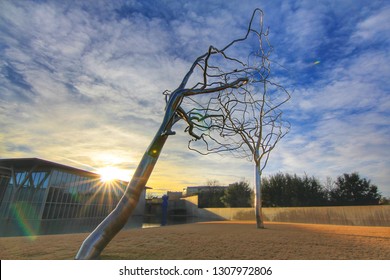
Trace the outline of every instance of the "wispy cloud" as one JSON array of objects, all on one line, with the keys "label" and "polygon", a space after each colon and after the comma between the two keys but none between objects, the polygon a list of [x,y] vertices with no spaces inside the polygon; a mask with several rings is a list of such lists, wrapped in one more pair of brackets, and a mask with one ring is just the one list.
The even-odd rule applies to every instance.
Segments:
[{"label": "wispy cloud", "polygon": [[[126,169],[133,170],[160,123],[165,104],[162,91],[175,88],[195,58],[206,51],[209,45],[222,46],[244,33],[250,16],[259,1],[213,1],[205,5],[203,1],[92,1],[0,1],[0,157],[41,157],[86,168],[82,163],[95,169],[111,163]],[[270,39],[275,49],[274,59],[285,67],[275,77],[293,91],[293,100],[285,106],[286,116],[293,124],[291,132],[280,144],[272,155],[266,174],[283,171],[334,177],[344,172],[359,171],[376,183],[385,194],[390,195],[389,158],[389,66],[389,27],[387,23],[390,7],[380,1],[346,1],[315,2],[311,1],[272,1],[261,4],[265,14],[265,25],[270,26]],[[252,164],[226,155],[203,157],[187,150],[188,136],[182,132],[183,126],[178,126],[177,135],[170,137],[149,183],[154,188],[173,188],[204,183],[208,179],[217,179],[226,184],[243,178],[251,179],[253,174]]]},{"label": "wispy cloud", "polygon": [[387,6],[382,9],[376,11],[371,14],[365,18],[357,24],[356,29],[352,37],[352,39],[356,40],[358,44],[360,40],[363,41],[368,42],[371,44],[378,41],[385,42],[385,41],[389,42],[390,36],[388,21],[390,14],[390,7]]}]

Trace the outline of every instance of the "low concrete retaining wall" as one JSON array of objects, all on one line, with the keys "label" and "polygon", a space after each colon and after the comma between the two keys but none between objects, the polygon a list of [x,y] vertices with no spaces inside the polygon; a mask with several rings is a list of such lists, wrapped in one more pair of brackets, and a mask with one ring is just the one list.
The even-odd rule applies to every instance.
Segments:
[{"label": "low concrete retaining wall", "polygon": [[[330,207],[295,207],[273,208],[263,208],[263,213],[264,221],[302,223],[325,224],[350,225],[363,226],[390,226],[390,205],[383,205],[379,206],[352,206]],[[253,208],[197,208],[197,196],[186,198],[186,205],[187,215],[193,216],[203,221],[220,220],[254,220],[255,215]]]},{"label": "low concrete retaining wall", "polygon": [[305,207],[283,208],[264,208],[264,216],[267,221],[294,222],[301,223],[331,224],[344,225],[369,226],[390,226],[390,206],[353,206],[331,207]]}]

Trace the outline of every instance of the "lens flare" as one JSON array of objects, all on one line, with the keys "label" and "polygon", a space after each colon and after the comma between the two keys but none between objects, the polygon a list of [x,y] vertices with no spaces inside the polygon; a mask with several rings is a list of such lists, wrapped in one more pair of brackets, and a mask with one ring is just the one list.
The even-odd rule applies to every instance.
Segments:
[{"label": "lens flare", "polygon": [[36,239],[37,238],[37,234],[39,230],[39,222],[37,218],[37,213],[33,207],[30,204],[21,202],[18,202],[11,205],[11,209],[13,216],[17,221],[17,224],[20,228],[25,236],[32,241]]}]

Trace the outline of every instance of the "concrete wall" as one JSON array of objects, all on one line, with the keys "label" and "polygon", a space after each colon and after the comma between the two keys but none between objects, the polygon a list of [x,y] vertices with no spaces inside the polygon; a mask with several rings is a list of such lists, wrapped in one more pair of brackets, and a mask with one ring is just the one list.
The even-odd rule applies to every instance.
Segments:
[{"label": "concrete wall", "polygon": [[366,226],[390,226],[390,205],[380,206],[376,206],[354,206],[332,207],[323,207],[279,208],[265,208],[264,210],[265,216],[268,221],[272,221],[306,223],[329,224]]},{"label": "concrete wall", "polygon": [[[383,205],[379,206],[352,206],[330,207],[296,207],[274,208],[263,208],[264,221],[301,223],[326,224],[351,225],[362,226],[390,226],[390,205]],[[187,215],[195,217],[200,221],[223,220],[254,220],[254,208],[197,208],[197,196],[185,198],[186,203]]]}]

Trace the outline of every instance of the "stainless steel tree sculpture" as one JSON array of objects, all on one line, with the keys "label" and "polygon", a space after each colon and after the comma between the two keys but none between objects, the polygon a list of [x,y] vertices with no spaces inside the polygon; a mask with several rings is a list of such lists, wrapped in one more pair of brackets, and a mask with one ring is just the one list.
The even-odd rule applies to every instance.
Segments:
[{"label": "stainless steel tree sculpture", "polygon": [[[260,178],[262,169],[260,164],[264,158],[266,164],[270,152],[285,133],[279,107],[290,98],[286,90],[270,80],[270,63],[268,59],[271,49],[267,39],[268,31],[263,31],[263,13],[259,8],[253,12],[247,32],[244,37],[233,41],[221,49],[210,46],[207,52],[197,58],[192,65],[177,89],[172,92],[164,92],[166,99],[166,106],[164,118],[160,127],[141,160],[134,174],[117,206],[84,241],[75,258],[80,259],[96,259],[111,240],[124,226],[138,202],[140,196],[151,174],[166,140],[171,135],[176,134],[172,129],[173,125],[183,119],[188,125],[185,131],[193,138],[189,143],[190,149],[196,150],[201,153],[228,151],[253,158],[256,164],[256,183]],[[281,91],[289,97],[281,100],[275,96]],[[258,182],[257,192],[256,205],[260,205],[260,198],[259,194],[260,182]],[[202,152],[198,146],[199,142],[205,144],[206,152]],[[256,16],[260,17],[258,24],[254,23]],[[243,63],[242,55],[246,56],[247,62]],[[269,86],[275,87],[269,91]]]},{"label": "stainless steel tree sculpture", "polygon": [[[249,43],[243,40],[236,40],[226,48],[218,52],[225,62],[211,63],[211,55],[207,59],[204,68],[204,81],[225,84],[232,80],[245,77],[247,82],[239,87],[228,87],[223,90],[210,94],[206,98],[190,97],[183,102],[189,109],[186,113],[186,118],[189,125],[186,130],[194,137],[189,142],[188,148],[205,155],[212,153],[229,152],[238,157],[242,157],[254,162],[255,170],[255,212],[257,227],[264,228],[261,207],[261,175],[268,162],[270,154],[277,144],[288,132],[290,128],[290,123],[282,118],[281,106],[291,98],[288,91],[276,82],[277,78],[271,76],[271,62],[270,58],[272,48],[268,40],[268,29],[263,30],[263,12],[257,8],[252,16],[251,22],[245,40],[256,39],[256,49],[251,49],[245,61],[236,57],[230,57],[227,52],[229,47],[240,47],[245,50],[243,43]],[[254,30],[252,22],[258,12],[260,20],[259,25]]]}]

